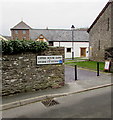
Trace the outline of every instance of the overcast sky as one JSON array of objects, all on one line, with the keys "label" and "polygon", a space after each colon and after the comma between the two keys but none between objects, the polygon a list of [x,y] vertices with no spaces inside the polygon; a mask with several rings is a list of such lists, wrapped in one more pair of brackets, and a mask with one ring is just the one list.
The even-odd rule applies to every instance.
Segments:
[{"label": "overcast sky", "polygon": [[14,26],[22,20],[27,23],[30,27],[38,29],[45,29],[46,27],[54,29],[56,28],[59,29],[70,29],[72,24],[77,28],[89,27],[106,4],[109,1],[107,0],[0,0],[0,34],[5,35],[10,35],[10,28],[14,27]]}]

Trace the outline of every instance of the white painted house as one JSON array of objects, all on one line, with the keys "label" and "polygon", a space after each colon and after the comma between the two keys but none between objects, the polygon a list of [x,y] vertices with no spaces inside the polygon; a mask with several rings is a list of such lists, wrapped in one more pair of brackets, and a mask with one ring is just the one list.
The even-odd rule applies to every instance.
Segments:
[{"label": "white painted house", "polygon": [[[65,47],[65,58],[72,58],[72,51],[74,53],[74,57],[87,57],[88,59],[89,55],[89,43],[88,38],[84,40],[79,37],[83,37],[82,35],[80,36],[75,36],[79,38],[75,41],[76,40],[72,41],[73,40],[67,41],[62,41],[56,42],[58,41],[53,41],[53,46],[58,47]],[[76,31],[77,33],[82,31]],[[87,36],[83,36],[85,37]]]},{"label": "white painted house", "polygon": [[[57,47],[64,47],[65,49],[65,58],[80,57],[89,57],[89,34],[87,33],[87,29],[47,29],[49,28],[45,29],[34,29],[28,26],[25,22],[21,21],[21,22],[17,24],[17,25],[12,28],[11,27],[12,37],[13,39],[17,39],[16,38],[20,39],[24,38],[23,39],[27,38],[25,39],[30,39],[34,40],[47,42],[50,46]],[[23,33],[24,31],[24,35]]]},{"label": "white painted house", "polygon": [[[62,29],[64,30],[58,29],[34,29],[30,30],[30,38],[34,40],[36,40],[37,36],[43,35],[46,39],[50,46],[59,47],[65,47],[65,58],[72,58],[72,53],[73,51],[74,57],[89,57],[89,36],[87,32],[87,29],[80,29],[76,30],[76,29],[72,31],[72,30],[68,30]],[[73,31],[73,40],[72,37],[72,33]]]}]

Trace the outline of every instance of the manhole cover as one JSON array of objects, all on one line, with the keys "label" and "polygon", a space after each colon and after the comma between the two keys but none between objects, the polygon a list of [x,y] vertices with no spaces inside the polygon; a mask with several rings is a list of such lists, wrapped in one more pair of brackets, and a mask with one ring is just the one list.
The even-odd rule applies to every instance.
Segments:
[{"label": "manhole cover", "polygon": [[53,106],[59,104],[58,102],[53,99],[49,99],[47,100],[43,100],[42,103],[47,107]]}]

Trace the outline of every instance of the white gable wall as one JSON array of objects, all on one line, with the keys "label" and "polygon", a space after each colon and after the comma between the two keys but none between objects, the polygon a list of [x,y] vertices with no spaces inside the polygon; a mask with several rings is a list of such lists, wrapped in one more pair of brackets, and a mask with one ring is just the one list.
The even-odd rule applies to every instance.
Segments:
[{"label": "white gable wall", "polygon": [[[74,42],[74,57],[81,57],[81,48],[86,48],[86,57],[89,57],[89,42]],[[58,47],[65,47],[65,58],[72,58],[72,42],[55,42],[54,41],[53,46]],[[71,52],[67,52],[67,48],[71,48]]]}]

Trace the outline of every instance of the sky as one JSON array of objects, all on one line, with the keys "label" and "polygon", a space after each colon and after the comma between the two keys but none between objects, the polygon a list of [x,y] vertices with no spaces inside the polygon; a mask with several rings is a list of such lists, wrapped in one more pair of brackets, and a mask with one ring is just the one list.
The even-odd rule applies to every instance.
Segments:
[{"label": "sky", "polygon": [[76,29],[77,28],[88,28],[93,22],[104,7],[109,0],[0,0],[0,33],[1,35],[10,36],[10,28],[14,27],[17,24],[22,20],[26,23],[31,27],[37,29],[46,29],[47,27],[50,29],[71,29],[71,26],[74,25]]}]

